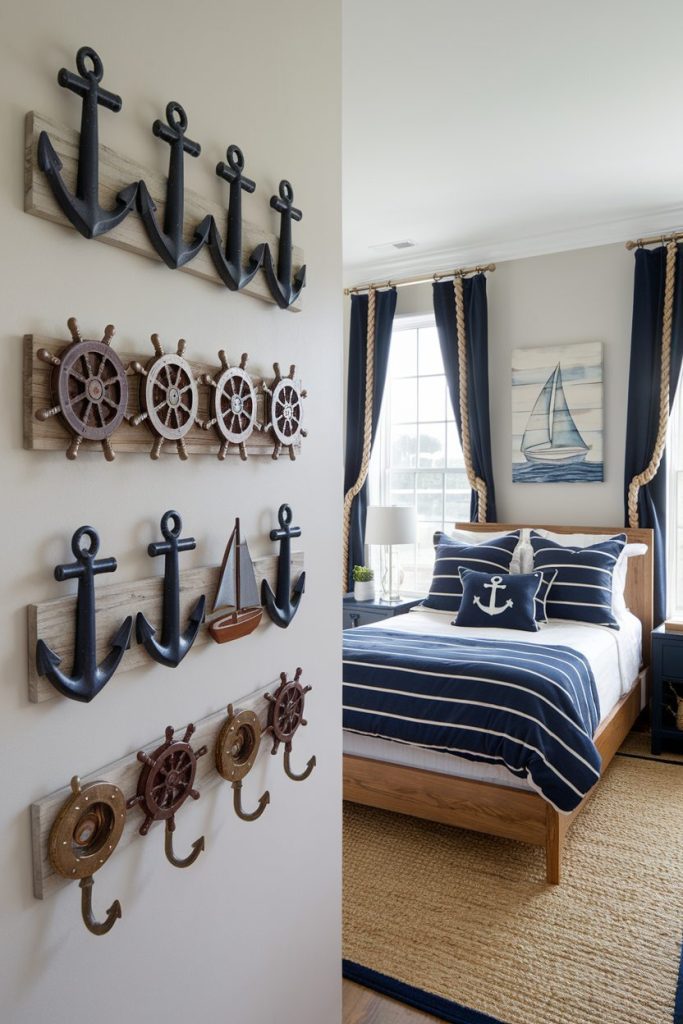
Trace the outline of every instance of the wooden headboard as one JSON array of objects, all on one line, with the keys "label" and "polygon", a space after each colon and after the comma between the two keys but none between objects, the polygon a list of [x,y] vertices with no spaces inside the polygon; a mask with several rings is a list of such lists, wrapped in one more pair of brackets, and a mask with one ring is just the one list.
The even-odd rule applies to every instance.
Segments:
[{"label": "wooden headboard", "polygon": [[641,622],[643,628],[642,645],[643,666],[648,667],[650,663],[651,631],[653,627],[653,558],[654,537],[652,529],[619,527],[573,526],[541,525],[529,524],[487,523],[483,524],[464,522],[455,524],[456,529],[472,531],[508,531],[524,528],[548,530],[558,534],[572,534],[576,533],[595,534],[626,534],[628,543],[644,543],[649,548],[645,555],[628,559],[628,565],[625,592],[625,601],[628,608]]}]

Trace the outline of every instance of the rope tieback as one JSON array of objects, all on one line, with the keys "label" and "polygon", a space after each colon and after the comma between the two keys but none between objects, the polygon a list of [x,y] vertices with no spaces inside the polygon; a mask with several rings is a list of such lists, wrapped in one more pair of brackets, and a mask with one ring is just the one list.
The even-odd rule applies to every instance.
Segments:
[{"label": "rope tieback", "polygon": [[461,427],[461,443],[468,482],[471,488],[476,491],[478,497],[477,510],[478,523],[485,523],[487,510],[487,486],[484,480],[476,475],[472,462],[468,398],[468,376],[466,327],[465,320],[463,276],[455,276],[454,285],[458,349],[459,383],[459,404]]},{"label": "rope tieback", "polygon": [[365,394],[363,440],[361,465],[358,477],[352,487],[345,494],[343,510],[342,590],[342,594],[346,592],[348,583],[350,536],[350,520],[353,501],[360,492],[368,475],[372,445],[372,426],[374,379],[375,332],[376,310],[376,289],[371,288],[368,294],[368,305],[366,355]]},{"label": "rope tieback", "polygon": [[631,479],[628,491],[628,510],[629,526],[636,529],[639,525],[638,498],[640,488],[653,480],[659,468],[665,449],[669,419],[671,347],[677,252],[677,241],[671,238],[667,243],[664,300],[662,324],[659,420],[657,436],[651,458],[646,468]]}]

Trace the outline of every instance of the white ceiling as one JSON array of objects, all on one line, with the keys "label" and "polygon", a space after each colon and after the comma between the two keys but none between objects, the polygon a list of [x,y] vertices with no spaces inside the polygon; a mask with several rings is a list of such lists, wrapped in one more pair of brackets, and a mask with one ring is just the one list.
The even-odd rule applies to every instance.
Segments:
[{"label": "white ceiling", "polygon": [[[683,0],[421,0],[343,0],[343,224],[346,283],[453,267],[468,262],[524,256],[622,240],[683,225]],[[401,251],[371,247],[411,238],[417,247]]]}]

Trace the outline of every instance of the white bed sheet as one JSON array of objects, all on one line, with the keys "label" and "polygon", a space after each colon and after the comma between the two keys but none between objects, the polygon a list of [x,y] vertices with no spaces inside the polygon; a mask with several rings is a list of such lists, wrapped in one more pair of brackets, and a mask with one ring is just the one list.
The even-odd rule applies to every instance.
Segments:
[{"label": "white bed sheet", "polygon": [[[373,627],[416,633],[499,639],[504,642],[517,641],[568,646],[586,656],[593,672],[600,701],[601,721],[605,719],[620,699],[630,688],[640,669],[642,644],[642,624],[630,611],[621,616],[619,631],[607,627],[552,619],[536,633],[525,633],[498,628],[474,628],[451,626],[453,613],[417,608],[407,614],[384,620]],[[525,780],[514,775],[503,766],[471,761],[455,755],[410,745],[398,741],[359,734],[344,730],[344,753],[480,781],[485,781],[533,791],[533,787]]]}]

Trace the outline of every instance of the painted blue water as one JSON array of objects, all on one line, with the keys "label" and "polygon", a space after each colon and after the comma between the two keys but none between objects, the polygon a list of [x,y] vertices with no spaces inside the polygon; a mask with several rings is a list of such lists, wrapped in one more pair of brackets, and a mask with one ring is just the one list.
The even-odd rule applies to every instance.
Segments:
[{"label": "painted blue water", "polygon": [[600,462],[586,462],[564,466],[527,463],[512,464],[512,478],[514,483],[532,483],[579,482],[583,483],[592,482],[602,482],[604,478],[604,464]]}]

